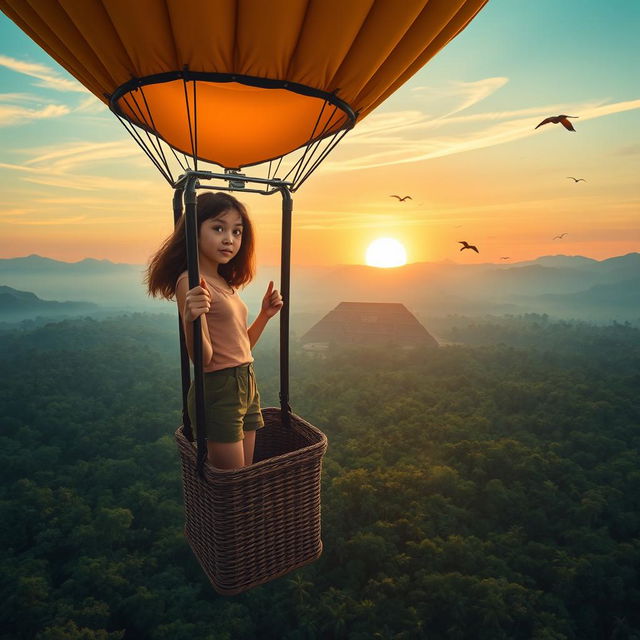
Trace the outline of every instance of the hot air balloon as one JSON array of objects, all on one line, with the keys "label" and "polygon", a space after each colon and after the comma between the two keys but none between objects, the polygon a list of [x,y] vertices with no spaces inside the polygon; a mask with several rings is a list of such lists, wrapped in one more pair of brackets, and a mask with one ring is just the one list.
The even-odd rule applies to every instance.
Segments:
[{"label": "hot air balloon", "polygon": [[[199,283],[195,213],[197,189],[241,190],[264,194],[281,193],[283,214],[281,292],[285,303],[281,313],[280,408],[264,408],[265,425],[256,441],[255,463],[240,470],[219,470],[205,464],[204,428],[199,429],[196,449],[184,408],[184,425],[175,432],[183,467],[187,540],[216,590],[225,594],[239,593],[316,559],[323,549],[320,537],[320,470],[327,439],[319,430],[292,412],[288,398],[288,362],[290,243],[293,192],[297,190],[344,135],[420,69],[473,19],[488,0],[269,0],[0,0],[0,9],[50,55],[111,109],[172,187],[174,220],[185,214],[190,288]],[[204,415],[200,317],[194,328],[197,425]],[[182,335],[183,401],[190,382],[190,367]]]}]

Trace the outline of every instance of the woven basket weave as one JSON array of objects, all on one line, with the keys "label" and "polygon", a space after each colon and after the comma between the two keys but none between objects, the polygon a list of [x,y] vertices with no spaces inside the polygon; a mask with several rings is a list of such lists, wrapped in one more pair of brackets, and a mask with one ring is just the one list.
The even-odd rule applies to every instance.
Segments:
[{"label": "woven basket weave", "polygon": [[185,535],[196,557],[217,592],[226,595],[234,595],[283,575],[318,558],[322,551],[320,532],[320,489],[322,457],[327,447],[327,437],[319,430],[295,414],[291,414],[290,427],[282,426],[280,408],[263,408],[265,427],[257,431],[254,464],[239,470],[219,470],[205,463],[204,480],[196,474],[196,446],[185,438],[181,426],[175,433],[182,464],[185,512]]}]

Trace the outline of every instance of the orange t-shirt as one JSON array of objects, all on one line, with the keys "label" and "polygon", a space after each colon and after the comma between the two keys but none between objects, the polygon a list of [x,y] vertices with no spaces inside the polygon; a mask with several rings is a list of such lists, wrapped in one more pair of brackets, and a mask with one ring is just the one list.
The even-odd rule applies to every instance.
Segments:
[{"label": "orange t-shirt", "polygon": [[[211,308],[205,315],[213,350],[213,357],[211,362],[202,369],[206,372],[210,372],[253,362],[247,328],[248,308],[238,295],[237,290],[227,291],[204,275],[204,279],[211,294]],[[176,284],[182,279],[187,278],[189,273],[185,272],[178,277]]]}]

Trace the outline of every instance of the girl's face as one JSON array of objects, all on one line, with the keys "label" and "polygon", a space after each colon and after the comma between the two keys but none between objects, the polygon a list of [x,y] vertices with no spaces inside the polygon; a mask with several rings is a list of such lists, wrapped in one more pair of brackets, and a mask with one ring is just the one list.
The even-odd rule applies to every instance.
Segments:
[{"label": "girl's face", "polygon": [[241,245],[243,228],[242,217],[236,209],[228,209],[214,218],[210,218],[204,221],[200,228],[198,244],[200,258],[216,264],[226,264],[237,255]]}]

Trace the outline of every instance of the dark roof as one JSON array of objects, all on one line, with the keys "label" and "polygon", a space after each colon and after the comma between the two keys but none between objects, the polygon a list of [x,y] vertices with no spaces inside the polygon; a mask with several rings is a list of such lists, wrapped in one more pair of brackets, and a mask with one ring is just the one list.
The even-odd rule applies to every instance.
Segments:
[{"label": "dark roof", "polygon": [[342,302],[310,329],[300,340],[304,343],[365,343],[378,344],[391,342],[397,344],[410,346],[423,345],[438,346],[437,342],[404,305],[399,303],[376,303]]}]

